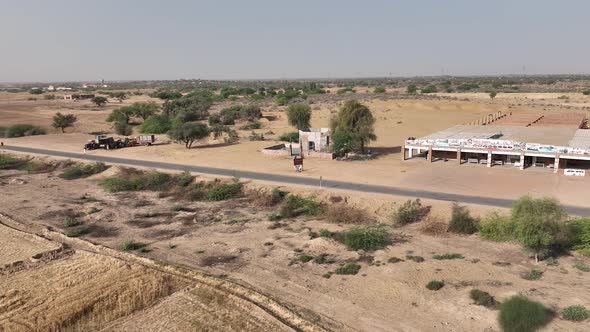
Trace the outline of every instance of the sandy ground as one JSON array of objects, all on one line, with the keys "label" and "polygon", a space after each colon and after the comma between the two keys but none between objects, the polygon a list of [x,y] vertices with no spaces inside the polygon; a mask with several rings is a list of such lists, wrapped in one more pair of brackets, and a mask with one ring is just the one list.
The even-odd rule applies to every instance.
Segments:
[{"label": "sandy ground", "polygon": [[[590,306],[588,275],[573,268],[575,260],[584,258],[573,256],[560,257],[558,266],[538,265],[516,245],[483,241],[475,236],[446,235],[438,237],[422,235],[419,224],[392,230],[392,245],[372,253],[350,251],[332,239],[310,237],[309,232],[323,229],[342,231],[351,225],[333,224],[317,218],[286,219],[277,224],[266,220],[274,209],[258,207],[247,197],[217,203],[180,201],[149,192],[112,194],[106,193],[97,185],[96,180],[118,170],[113,167],[104,174],[85,180],[64,181],[53,174],[16,174],[10,176],[23,181],[7,181],[1,186],[2,212],[15,216],[32,226],[50,227],[58,231],[64,231],[63,220],[66,214],[79,213],[77,217],[93,230],[85,239],[114,248],[123,240],[131,239],[148,244],[149,250],[137,255],[228,278],[269,295],[307,319],[333,330],[389,331],[494,331],[499,329],[496,322],[497,311],[473,305],[467,294],[473,287],[488,291],[500,301],[517,293],[522,293],[554,309],[576,304]],[[195,305],[194,316],[175,313],[171,329],[184,330],[193,316],[192,325],[200,327],[204,320],[217,322],[222,316],[234,330],[240,330],[244,325],[270,327],[268,319],[260,326],[254,318],[237,318],[229,314],[220,314],[214,306],[223,301],[232,309],[232,300],[206,291],[205,295],[197,288],[189,288],[174,294],[152,307],[114,322],[109,326],[114,330],[127,330],[137,326],[143,328],[147,318],[190,304]],[[341,199],[358,206],[372,205],[371,215],[384,223],[395,204],[390,198],[342,195]],[[590,326],[588,322],[576,324],[555,318],[546,326],[547,331],[586,331]],[[343,263],[356,260],[362,267],[358,275],[351,276],[332,275],[328,280],[322,276]],[[313,261],[303,263],[294,261],[302,253],[316,257],[324,254],[331,258],[329,263],[320,264]],[[523,280],[519,274],[537,268],[544,271],[543,277],[536,281]],[[25,271],[24,275],[0,281],[0,290],[12,289],[12,285],[27,279]],[[446,287],[437,292],[428,291],[424,286],[431,279],[445,280]],[[433,260],[432,254],[460,253],[465,259],[446,261]],[[434,205],[432,214],[446,221],[449,205]],[[425,263],[415,263],[404,258],[409,254],[425,257]],[[181,204],[185,211],[172,213],[172,207]],[[403,258],[404,262],[388,263],[390,257]],[[487,212],[487,208],[471,210],[477,215]],[[231,313],[254,312],[246,307]],[[158,320],[152,327],[163,326]]]},{"label": "sandy ground", "polygon": [[[589,178],[570,178],[553,174],[550,170],[529,169],[521,171],[512,167],[495,167],[489,170],[483,165],[477,166],[438,162],[430,164],[423,160],[416,159],[402,162],[400,154],[401,145],[404,139],[411,136],[419,137],[458,124],[470,122],[491,113],[504,112],[542,112],[559,113],[575,111],[588,114],[590,97],[572,93],[569,100],[558,99],[562,94],[555,93],[501,94],[492,101],[483,93],[449,94],[458,100],[390,100],[370,99],[362,101],[372,110],[377,120],[376,127],[377,141],[371,144],[370,149],[380,155],[371,161],[346,162],[309,159],[305,160],[305,171],[297,176],[364,183],[379,184],[452,193],[507,198],[517,198],[525,194],[556,197],[566,204],[584,206],[590,204],[584,194],[589,183]],[[250,132],[241,131],[242,140],[238,144],[226,145],[212,140],[208,146],[203,142],[188,151],[180,144],[165,144],[156,146],[131,148],[114,151],[92,151],[88,153],[156,161],[173,161],[177,163],[293,175],[290,158],[264,156],[260,152],[263,148],[278,143],[273,140],[282,133],[292,131],[287,122],[283,107],[266,107],[263,128],[255,131],[264,134],[271,141],[251,142],[246,139]],[[110,109],[119,106],[118,102],[112,103],[102,111],[81,101],[70,110],[81,118],[78,126],[68,133],[4,140],[6,144],[79,152],[83,143],[92,138],[89,132],[109,129],[109,125],[103,122]],[[56,111],[55,107],[37,106],[32,102],[21,102],[17,106],[0,106],[0,126],[18,122],[33,122],[49,127],[50,116]],[[313,113],[312,122],[313,127],[327,126],[330,118],[336,113],[341,102],[321,102],[312,104]],[[144,95],[126,100],[123,104],[148,98]],[[58,104],[73,107],[71,102],[60,101]],[[161,143],[167,141],[167,136],[158,137]]]}]

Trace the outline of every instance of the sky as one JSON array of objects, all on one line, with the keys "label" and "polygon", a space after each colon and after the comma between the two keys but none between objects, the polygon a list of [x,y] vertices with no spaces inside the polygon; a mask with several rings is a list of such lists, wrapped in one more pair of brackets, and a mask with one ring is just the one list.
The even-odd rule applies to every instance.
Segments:
[{"label": "sky", "polygon": [[0,0],[0,82],[51,82],[68,81],[186,79],[262,79],[464,75],[545,74],[590,74],[590,0],[406,0],[301,0],[295,1],[273,0],[214,0],[208,1],[190,0]]}]

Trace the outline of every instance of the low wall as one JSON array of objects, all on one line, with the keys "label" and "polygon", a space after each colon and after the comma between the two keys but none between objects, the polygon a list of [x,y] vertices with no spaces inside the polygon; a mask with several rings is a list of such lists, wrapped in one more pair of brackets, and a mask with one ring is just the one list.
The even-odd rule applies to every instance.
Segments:
[{"label": "low wall", "polygon": [[330,160],[334,159],[334,153],[322,152],[309,151],[305,156],[313,158],[326,159],[330,159]]}]

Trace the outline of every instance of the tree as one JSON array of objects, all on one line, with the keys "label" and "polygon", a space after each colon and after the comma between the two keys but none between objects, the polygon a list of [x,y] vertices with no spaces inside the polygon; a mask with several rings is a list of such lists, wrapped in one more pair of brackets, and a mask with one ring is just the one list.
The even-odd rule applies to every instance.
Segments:
[{"label": "tree", "polygon": [[311,108],[308,104],[300,103],[296,103],[289,106],[287,110],[288,123],[299,130],[305,130],[310,128],[311,112]]},{"label": "tree", "polygon": [[130,106],[125,106],[113,110],[106,120],[108,122],[113,122],[118,123],[129,124],[130,119],[134,114],[134,109]]},{"label": "tree", "polygon": [[43,90],[39,88],[33,88],[28,92],[31,94],[38,95],[43,94]]},{"label": "tree", "polygon": [[351,133],[344,131],[337,131],[332,134],[332,152],[338,155],[342,156],[346,156],[353,151],[354,147],[354,139]]},{"label": "tree", "polygon": [[188,149],[190,148],[195,140],[199,140],[209,136],[209,129],[206,124],[195,122],[187,122],[178,125],[172,128],[168,133],[168,135],[171,139],[185,143],[185,147]]},{"label": "tree", "polygon": [[529,196],[524,196],[512,204],[512,220],[516,223],[515,237],[523,246],[531,250],[535,255],[535,261],[538,262],[539,255],[549,253],[562,243],[567,243],[569,239],[563,239],[565,229],[560,226],[559,222],[563,221],[567,215],[563,208],[560,206],[558,201],[552,198],[544,198],[534,199]]},{"label": "tree", "polygon": [[497,92],[495,91],[491,91],[489,94],[490,98],[493,99],[497,96]]},{"label": "tree", "polygon": [[370,110],[364,105],[355,100],[348,100],[342,107],[336,117],[331,120],[331,129],[333,135],[339,132],[347,132],[351,134],[353,146],[354,148],[358,147],[364,154],[366,144],[371,141],[375,140],[377,138],[374,132],[374,125],[375,121]]},{"label": "tree", "polygon": [[153,94],[152,93],[152,97],[158,98],[163,100],[167,100],[176,99],[182,97],[182,95],[180,92],[176,91],[159,91]]},{"label": "tree", "polygon": [[112,94],[112,97],[117,99],[121,104],[123,100],[127,99],[127,95],[126,92],[122,91],[119,91]]},{"label": "tree", "polygon": [[130,136],[133,132],[133,127],[126,123],[122,122],[116,122],[114,125],[115,132],[120,135],[126,136]]},{"label": "tree", "polygon": [[150,102],[137,102],[133,103],[130,107],[132,108],[133,112],[133,116],[135,116],[141,118],[145,121],[148,118],[153,115],[159,110],[160,106],[151,100]]},{"label": "tree", "polygon": [[374,93],[378,94],[381,93],[385,93],[386,91],[387,90],[383,87],[375,87],[374,89]]},{"label": "tree", "polygon": [[583,95],[590,95],[590,89],[587,89],[582,91]]},{"label": "tree", "polygon": [[163,114],[154,114],[143,122],[140,127],[140,132],[148,134],[163,134],[169,131],[172,127],[172,121],[167,115]]},{"label": "tree", "polygon": [[407,86],[407,93],[410,94],[415,94],[417,91],[417,86],[415,84],[411,84]]},{"label": "tree", "polygon": [[92,98],[91,101],[99,107],[101,107],[105,105],[108,101],[109,100],[105,97],[101,96],[96,96]]},{"label": "tree", "polygon": [[65,132],[65,128],[73,126],[76,121],[77,123],[77,118],[75,115],[71,114],[62,114],[59,112],[53,116],[53,121],[52,126],[57,129],[60,128],[63,134]]}]

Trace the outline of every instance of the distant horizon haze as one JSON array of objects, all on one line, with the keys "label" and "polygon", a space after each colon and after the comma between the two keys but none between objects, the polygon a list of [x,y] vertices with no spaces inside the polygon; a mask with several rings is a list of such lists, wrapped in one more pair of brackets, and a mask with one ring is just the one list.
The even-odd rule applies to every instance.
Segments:
[{"label": "distant horizon haze", "polygon": [[103,0],[99,2],[64,0],[8,0],[0,2],[0,83],[42,83],[116,81],[173,80],[188,78],[211,80],[240,80],[327,79],[444,76],[581,75],[590,73],[590,44],[585,41],[590,27],[590,1],[568,0],[559,2],[546,0],[495,1],[449,0],[392,1],[380,0],[356,1],[336,0],[286,2],[263,0],[242,1],[136,0],[121,1]]}]

